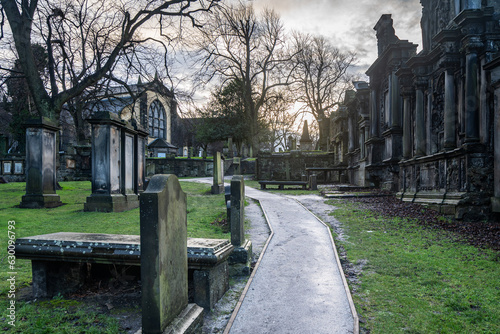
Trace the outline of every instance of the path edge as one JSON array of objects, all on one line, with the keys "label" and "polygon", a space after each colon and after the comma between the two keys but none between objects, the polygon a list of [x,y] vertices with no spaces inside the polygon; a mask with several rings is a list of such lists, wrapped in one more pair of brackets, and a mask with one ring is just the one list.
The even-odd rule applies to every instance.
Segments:
[{"label": "path edge", "polygon": [[228,334],[233,324],[240,309],[248,291],[251,284],[266,251],[271,240],[274,235],[274,231],[271,225],[266,212],[260,200],[247,196],[258,202],[271,233],[270,233],[266,242],[261,252],[254,268],[240,297],[223,333],[224,334]]},{"label": "path edge", "polygon": [[316,218],[320,223],[324,225],[328,232],[337,263],[341,276],[344,287],[347,297],[353,319],[353,334],[359,334],[359,319],[353,300],[352,295],[350,290],[345,276],[337,249],[329,225],[327,224],[298,200],[298,199],[294,198],[295,201]]}]

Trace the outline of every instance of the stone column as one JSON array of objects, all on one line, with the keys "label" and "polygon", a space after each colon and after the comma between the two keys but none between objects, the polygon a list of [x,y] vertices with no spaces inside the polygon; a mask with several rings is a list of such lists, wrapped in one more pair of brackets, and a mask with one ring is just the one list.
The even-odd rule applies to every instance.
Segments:
[{"label": "stone column", "polygon": [[415,122],[415,136],[416,156],[422,156],[426,155],[426,140],[425,121],[424,98],[424,90],[427,85],[427,80],[423,79],[417,79],[416,86],[416,99]]},{"label": "stone column", "polygon": [[142,193],[145,189],[145,183],[146,161],[146,146],[148,134],[141,126],[136,123],[135,122],[134,127],[135,131],[136,129],[135,144],[136,158],[134,162],[135,176],[135,193],[138,194]]},{"label": "stone column", "polygon": [[211,193],[214,194],[219,194],[223,193],[224,189],[223,170],[223,164],[220,152],[216,152],[216,153],[213,160],[213,184],[211,189]]},{"label": "stone column", "polygon": [[195,304],[188,304],[188,268],[187,245],[187,199],[175,175],[158,175],[153,176],[146,190],[140,197],[140,231],[141,253],[142,311],[142,333],[195,333],[196,331],[185,331],[180,329],[185,328],[193,329],[201,326],[203,319],[203,309]]},{"label": "stone column", "polygon": [[393,70],[390,76],[391,88],[390,92],[391,96],[390,99],[391,103],[390,108],[390,113],[391,117],[390,122],[391,127],[396,128],[401,128],[401,121],[402,117],[400,107],[400,96],[398,78]]},{"label": "stone column", "polygon": [[411,134],[411,95],[406,93],[403,98],[403,158],[408,159],[412,157],[411,146],[411,139],[412,141]]},{"label": "stone column", "polygon": [[370,92],[370,114],[371,124],[370,128],[371,132],[371,138],[377,138],[379,134],[378,133],[378,120],[379,118],[377,104],[377,92],[372,88]]},{"label": "stone column", "polygon": [[456,148],[456,115],[455,94],[455,90],[454,77],[452,69],[446,69],[445,76],[444,118],[444,148],[449,150]]},{"label": "stone column", "polygon": [[[122,136],[121,141],[121,162],[123,160],[121,173],[123,177],[121,178],[122,184],[122,189],[124,194],[127,198],[127,202],[138,201],[138,197],[136,191],[136,177],[137,171],[135,167],[137,158],[137,154],[135,142],[137,133],[131,126],[123,126],[121,133]],[[137,202],[136,207],[139,206]]]},{"label": "stone column", "polygon": [[56,194],[56,186],[57,182],[56,175],[56,134],[59,129],[50,121],[44,118],[30,121],[27,125],[26,132],[26,194],[22,197],[21,208],[44,208],[56,207],[62,205],[59,195]]},{"label": "stone column", "polygon": [[479,141],[479,106],[478,67],[478,57],[477,53],[482,44],[479,37],[474,36],[467,39],[466,44],[466,60],[465,93],[465,143],[474,143]]},{"label": "stone column", "polygon": [[349,115],[348,118],[348,149],[349,153],[353,152],[355,149],[355,137],[354,122],[353,118],[356,117],[353,115]]}]

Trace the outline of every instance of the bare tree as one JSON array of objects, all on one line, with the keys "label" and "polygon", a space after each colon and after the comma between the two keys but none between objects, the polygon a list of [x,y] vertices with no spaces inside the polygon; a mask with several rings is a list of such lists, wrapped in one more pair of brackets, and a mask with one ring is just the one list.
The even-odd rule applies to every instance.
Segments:
[{"label": "bare tree", "polygon": [[203,58],[203,68],[201,75],[205,83],[215,78],[220,80],[219,85],[224,86],[226,82],[233,81],[241,82],[245,113],[249,129],[252,149],[256,152],[259,147],[259,121],[263,107],[270,92],[277,87],[289,84],[290,72],[290,57],[284,38],[284,28],[277,14],[271,10],[265,10],[260,17],[256,15],[251,4],[240,3],[234,7],[221,8],[216,14],[211,26],[203,30],[202,38],[196,42]]},{"label": "bare tree", "polygon": [[264,122],[269,131],[270,152],[274,152],[277,147],[281,146],[284,148],[290,147],[289,137],[296,135],[297,126],[296,122],[301,114],[300,110],[293,110],[295,99],[287,88],[271,93],[263,107]]},{"label": "bare tree", "polygon": [[[153,20],[157,20],[155,26],[159,28],[159,38],[168,42],[172,40],[179,29],[173,29],[174,22],[184,18],[196,26],[200,25],[199,17],[201,13],[210,11],[219,0],[141,0],[132,2],[99,0],[62,0],[58,1],[42,0],[0,0],[1,17],[7,18],[18,60],[39,114],[58,121],[64,104],[72,99],[81,95],[104,81],[126,83],[129,78],[127,76],[120,78],[116,75],[118,64],[124,64],[130,70],[133,66],[134,52],[139,46],[155,39],[147,36],[146,28],[151,28]],[[48,84],[44,83],[37,69],[32,47],[32,39],[45,44],[48,57]],[[6,22],[1,20],[1,37],[7,29]],[[131,70],[119,73],[133,73]]]},{"label": "bare tree", "polygon": [[296,33],[294,37],[295,49],[297,54],[294,60],[296,63],[296,70],[294,76],[296,83],[296,94],[298,101],[304,104],[306,111],[311,113],[315,118],[318,123],[319,131],[319,146],[321,150],[325,150],[327,146],[328,130],[328,116],[341,101],[342,94],[350,85],[350,77],[347,71],[355,59],[355,55],[350,52],[343,53],[338,49],[334,47],[322,36],[314,36]]}]

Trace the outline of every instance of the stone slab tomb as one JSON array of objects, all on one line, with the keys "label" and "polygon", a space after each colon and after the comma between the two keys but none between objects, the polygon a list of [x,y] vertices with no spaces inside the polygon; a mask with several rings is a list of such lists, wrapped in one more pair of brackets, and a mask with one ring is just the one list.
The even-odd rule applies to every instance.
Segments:
[{"label": "stone slab tomb", "polygon": [[[130,266],[140,266],[141,248],[140,235],[127,235],[84,233],[61,232],[16,239],[16,254],[18,258],[30,259],[32,263],[33,279],[33,293],[35,297],[51,297],[56,295],[74,292],[84,284],[90,275],[91,280],[94,272],[98,271],[101,276],[110,276],[112,268],[119,272]],[[234,248],[227,239],[217,239],[187,238],[187,247],[190,294],[193,298],[193,302],[207,309],[211,309],[227,290],[229,286],[228,280],[229,276],[228,259]]]}]

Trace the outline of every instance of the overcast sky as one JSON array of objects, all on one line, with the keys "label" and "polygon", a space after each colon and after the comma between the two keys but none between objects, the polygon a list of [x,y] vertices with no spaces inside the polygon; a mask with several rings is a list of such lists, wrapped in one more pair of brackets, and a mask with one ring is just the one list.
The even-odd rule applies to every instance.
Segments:
[{"label": "overcast sky", "polygon": [[326,37],[338,48],[357,52],[358,64],[363,73],[377,57],[376,37],[373,28],[382,14],[392,14],[396,34],[400,39],[409,41],[419,45],[418,50],[421,50],[421,38],[420,21],[422,8],[419,0],[251,0],[254,4],[254,8],[258,11],[265,7],[274,8],[280,16],[286,28],[313,34],[320,34]]}]

